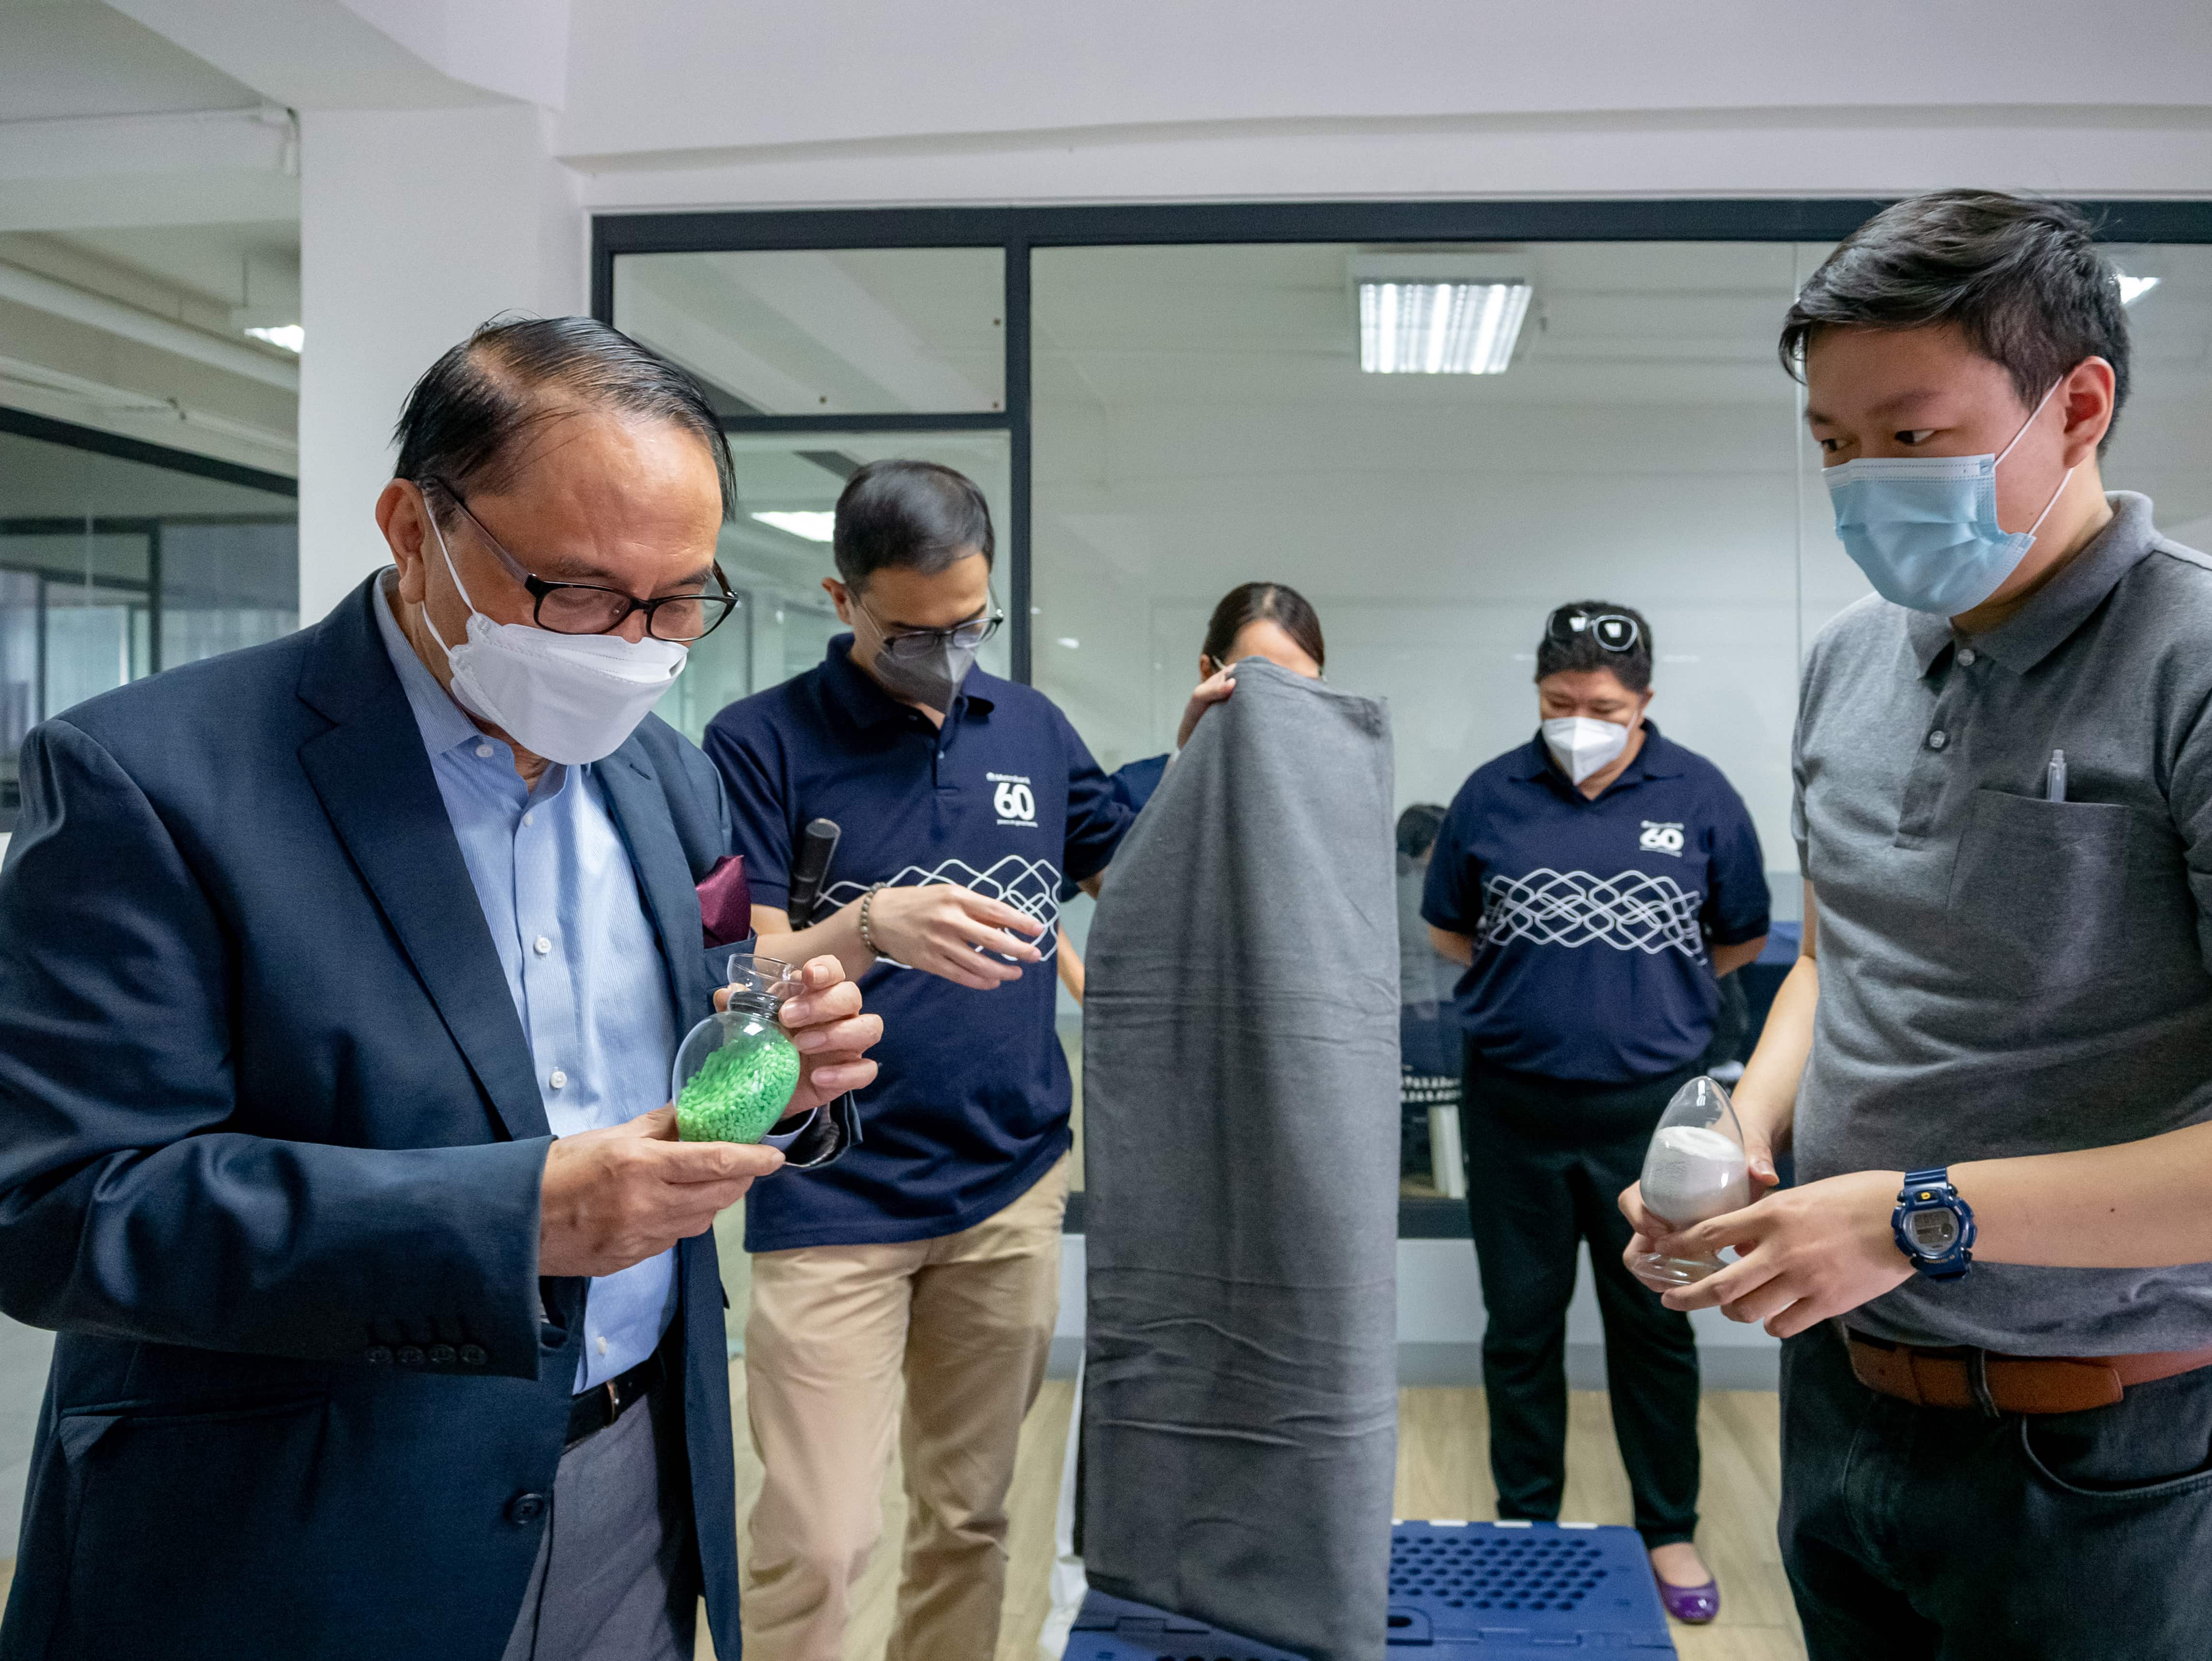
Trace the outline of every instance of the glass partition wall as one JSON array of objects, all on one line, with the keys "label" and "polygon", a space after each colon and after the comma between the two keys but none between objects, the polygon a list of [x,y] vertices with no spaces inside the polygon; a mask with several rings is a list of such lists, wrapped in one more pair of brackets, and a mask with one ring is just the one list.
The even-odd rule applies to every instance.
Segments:
[{"label": "glass partition wall", "polygon": [[85,699],[171,666],[280,636],[298,626],[298,566],[295,481],[16,412],[0,410],[0,835],[12,831],[20,806],[19,749],[28,728]]},{"label": "glass partition wall", "polygon": [[[1796,923],[1801,891],[1787,823],[1797,665],[1821,624],[1869,589],[1837,545],[1796,389],[1775,357],[1778,325],[1796,287],[1875,204],[1771,202],[905,210],[608,217],[595,228],[595,306],[708,380],[739,455],[741,508],[723,555],[753,614],[688,681],[678,723],[695,733],[720,703],[806,667],[826,641],[827,509],[854,464],[896,453],[945,460],[983,484],[1000,526],[1001,599],[1014,614],[1000,667],[1051,695],[1108,769],[1170,747],[1213,603],[1240,581],[1275,579],[1301,589],[1322,614],[1332,683],[1390,703],[1399,806],[1448,801],[1469,771],[1534,732],[1534,648],[1547,611],[1569,599],[1618,599],[1646,612],[1657,647],[1653,720],[1723,769],[1755,815],[1778,923]],[[2099,206],[2135,298],[2136,394],[2106,463],[2108,483],[2153,494],[2161,524],[2201,548],[2212,541],[2212,460],[2197,441],[2212,414],[2212,211],[2200,204]],[[1458,1202],[1436,1198],[1418,1136],[1407,1140],[1406,1231],[1464,1232]],[[1081,1012],[1062,993],[1062,1037],[1079,1057]],[[1079,951],[1091,904],[1079,897],[1063,916]]]}]

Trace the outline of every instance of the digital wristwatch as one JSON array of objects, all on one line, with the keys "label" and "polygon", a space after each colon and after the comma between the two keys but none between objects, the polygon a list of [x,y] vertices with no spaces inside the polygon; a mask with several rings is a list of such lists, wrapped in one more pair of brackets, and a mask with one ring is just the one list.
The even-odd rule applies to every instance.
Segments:
[{"label": "digital wristwatch", "polygon": [[1948,1180],[1947,1167],[1907,1172],[1893,1214],[1892,1225],[1896,1244],[1918,1274],[1931,1280],[1948,1282],[1965,1275],[1971,1266],[1976,1226],[1972,1210]]}]

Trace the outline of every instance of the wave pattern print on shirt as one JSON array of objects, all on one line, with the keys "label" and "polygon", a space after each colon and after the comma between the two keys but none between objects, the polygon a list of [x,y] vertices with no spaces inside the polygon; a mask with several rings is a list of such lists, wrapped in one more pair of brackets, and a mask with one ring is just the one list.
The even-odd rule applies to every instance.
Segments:
[{"label": "wave pattern print on shirt", "polygon": [[1596,944],[1654,955],[1672,948],[1700,961],[1705,954],[1698,916],[1703,897],[1698,891],[1685,891],[1670,877],[1627,870],[1605,879],[1581,871],[1564,873],[1542,867],[1518,879],[1495,874],[1486,881],[1480,940],[1487,946],[1517,939],[1571,948]]},{"label": "wave pattern print on shirt", "polygon": [[[1040,923],[1045,931],[1036,940],[1045,963],[1056,958],[1062,873],[1051,861],[1008,855],[981,873],[957,858],[947,859],[932,870],[909,865],[881,885],[889,886],[961,885],[1013,908]],[[839,907],[868,892],[868,885],[845,881],[829,885],[823,897]],[[909,966],[884,956],[879,962],[900,970]]]}]

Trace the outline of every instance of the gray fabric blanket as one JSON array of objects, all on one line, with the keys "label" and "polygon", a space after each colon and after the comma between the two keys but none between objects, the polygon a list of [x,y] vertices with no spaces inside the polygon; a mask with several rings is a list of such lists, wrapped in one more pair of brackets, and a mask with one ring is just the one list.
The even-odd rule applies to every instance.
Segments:
[{"label": "gray fabric blanket", "polygon": [[1232,698],[1208,714],[1118,852],[1089,937],[1084,1098],[1088,1289],[1082,1552],[1091,1585],[1324,1661],[1382,1661],[1395,1453],[1395,1258],[1398,1175],[1399,1025],[1390,744],[1385,708],[1253,660],[1240,666]]}]

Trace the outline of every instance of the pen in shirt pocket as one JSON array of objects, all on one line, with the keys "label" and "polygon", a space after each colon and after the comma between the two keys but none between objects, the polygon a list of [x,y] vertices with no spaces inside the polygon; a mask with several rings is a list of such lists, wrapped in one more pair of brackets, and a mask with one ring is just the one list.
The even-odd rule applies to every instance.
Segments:
[{"label": "pen in shirt pocket", "polygon": [[2067,798],[2067,765],[2063,749],[2054,749],[2047,764],[2045,783],[2045,800],[2054,802],[2064,802]]}]

